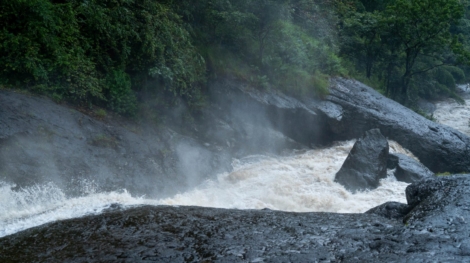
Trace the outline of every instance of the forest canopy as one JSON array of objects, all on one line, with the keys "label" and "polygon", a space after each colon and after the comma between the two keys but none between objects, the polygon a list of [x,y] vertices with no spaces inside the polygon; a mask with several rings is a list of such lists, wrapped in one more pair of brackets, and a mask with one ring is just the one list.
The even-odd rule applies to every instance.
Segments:
[{"label": "forest canopy", "polygon": [[470,33],[467,1],[451,0],[200,0],[2,0],[0,4],[0,84],[7,87],[19,87],[50,96],[58,100],[65,100],[84,105],[99,105],[124,115],[134,115],[137,111],[142,94],[178,98],[192,107],[200,107],[204,101],[208,80],[220,78],[233,78],[261,89],[277,89],[297,97],[310,96],[322,97],[328,93],[328,79],[332,76],[353,77],[363,81],[402,103],[410,103],[418,97],[432,98],[440,95],[455,96],[455,84],[468,82],[468,50]]}]

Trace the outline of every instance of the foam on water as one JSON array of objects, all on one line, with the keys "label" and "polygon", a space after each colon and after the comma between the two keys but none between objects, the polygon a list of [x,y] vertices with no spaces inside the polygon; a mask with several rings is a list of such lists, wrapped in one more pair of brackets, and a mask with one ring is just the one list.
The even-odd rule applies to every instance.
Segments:
[{"label": "foam on water", "polygon": [[14,190],[14,186],[0,182],[0,237],[12,234],[32,227],[59,220],[74,218],[92,214],[98,214],[111,205],[116,203],[126,206],[145,204],[159,204],[154,200],[149,200],[137,197],[133,197],[125,190],[113,192],[97,193],[90,193],[84,196],[75,198],[67,198],[63,191],[52,183]]},{"label": "foam on water", "polygon": [[463,105],[458,103],[452,99],[447,100],[436,104],[437,108],[433,115],[439,123],[452,127],[456,129],[465,134],[470,136],[470,99],[466,99]]},{"label": "foam on water", "polygon": [[[51,183],[18,189],[14,186],[0,181],[0,237],[50,222],[100,213],[114,204],[119,204],[125,207],[148,204],[153,205],[189,205],[224,208],[253,209],[267,208],[277,210],[304,212],[322,211],[327,212],[350,213],[362,212],[388,201],[406,202],[405,193],[406,183],[399,182],[392,176],[383,179],[377,189],[353,194],[347,191],[340,185],[334,182],[335,173],[339,170],[355,141],[340,142],[329,148],[297,152],[285,157],[276,157],[257,155],[233,161],[233,172],[218,175],[214,180],[209,180],[192,190],[165,199],[155,200],[132,196],[126,191],[100,192],[93,182],[83,181],[74,184],[79,186],[78,192],[83,193],[82,197],[68,198],[62,189]],[[434,115],[438,122],[455,128],[470,136],[470,99],[465,106],[449,100],[437,104],[437,109]],[[400,152],[416,158],[396,142],[390,141],[390,152]]]},{"label": "foam on water", "polygon": [[[341,142],[330,148],[312,150],[293,154],[287,157],[251,156],[233,162],[233,172],[221,174],[214,180],[209,180],[192,190],[167,199],[153,200],[142,197],[134,197],[124,190],[112,192],[99,192],[92,182],[85,181],[78,183],[83,196],[69,199],[64,192],[52,183],[17,190],[11,185],[0,182],[0,237],[50,222],[99,213],[113,204],[119,204],[125,207],[144,204],[157,205],[189,205],[224,208],[253,209],[270,208],[268,209],[304,212],[319,211],[348,213],[363,212],[386,201],[405,202],[404,190],[407,184],[397,181],[391,176],[381,181],[380,187],[374,190],[353,194],[347,191],[340,185],[334,182],[334,176],[341,166],[355,141]],[[390,142],[390,151],[410,154],[395,142]]]},{"label": "foam on water", "polygon": [[[344,189],[342,185],[334,182],[335,175],[346,158],[355,141],[341,142],[330,148],[313,150],[287,157],[252,156],[234,162],[234,172],[219,175],[217,179],[208,181],[191,191],[177,195],[171,198],[160,200],[161,204],[176,205],[187,205],[206,206],[224,208],[257,209],[267,208],[277,210],[304,212],[318,211],[327,212],[350,213],[364,212],[371,208],[387,201],[406,202],[404,190],[408,184],[398,181],[392,176],[382,180],[380,185],[377,189],[353,194]],[[390,151],[410,154],[395,142],[390,142]]]}]

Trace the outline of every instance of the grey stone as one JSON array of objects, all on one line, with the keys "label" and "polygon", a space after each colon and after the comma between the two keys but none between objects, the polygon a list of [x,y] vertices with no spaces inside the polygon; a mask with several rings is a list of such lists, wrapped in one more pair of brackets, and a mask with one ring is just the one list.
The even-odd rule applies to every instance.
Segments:
[{"label": "grey stone", "polygon": [[394,174],[398,181],[401,181],[409,183],[413,183],[429,177],[433,177],[435,175],[429,169],[419,162],[412,158],[403,154],[398,153],[394,154],[389,154],[389,163],[391,159],[396,160],[396,166],[390,169],[396,169]]},{"label": "grey stone", "polygon": [[387,160],[389,148],[388,142],[378,129],[373,129],[366,132],[365,133],[362,138],[358,139],[351,150],[347,158],[338,172],[335,177],[335,181],[343,185],[347,189],[354,192],[358,190],[375,189],[379,184],[379,180],[387,176]]}]

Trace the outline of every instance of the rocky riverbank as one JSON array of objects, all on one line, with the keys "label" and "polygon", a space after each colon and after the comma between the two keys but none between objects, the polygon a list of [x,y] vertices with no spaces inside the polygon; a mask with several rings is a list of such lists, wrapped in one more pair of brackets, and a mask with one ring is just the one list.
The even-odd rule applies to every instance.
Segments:
[{"label": "rocky riverbank", "polygon": [[[230,171],[232,158],[257,153],[278,154],[287,149],[298,149],[328,145],[337,140],[358,138],[369,129],[378,128],[382,134],[406,147],[418,157],[422,163],[434,172],[470,172],[470,138],[454,129],[435,123],[384,97],[359,82],[343,79],[333,79],[331,94],[322,101],[307,100],[301,101],[277,93],[261,92],[235,82],[213,83],[211,87],[211,106],[202,111],[195,121],[185,121],[186,110],[174,111],[172,118],[177,125],[169,124],[161,127],[111,118],[100,120],[42,98],[0,90],[0,180],[17,190],[40,183],[52,181],[69,196],[81,196],[85,190],[76,185],[90,180],[99,192],[126,188],[130,193],[152,197],[165,197],[191,188],[223,171]],[[316,261],[321,262],[410,262],[434,260],[459,262],[470,254],[468,221],[470,208],[467,176],[431,177],[413,184],[406,191],[408,204],[389,203],[363,214],[294,213],[266,210],[230,210],[194,207],[147,206],[124,209],[117,203],[102,214],[51,223],[0,238],[0,261],[5,262],[33,262],[52,261],[75,262],[142,262],[146,261],[171,262],[229,261],[254,262]]]}]

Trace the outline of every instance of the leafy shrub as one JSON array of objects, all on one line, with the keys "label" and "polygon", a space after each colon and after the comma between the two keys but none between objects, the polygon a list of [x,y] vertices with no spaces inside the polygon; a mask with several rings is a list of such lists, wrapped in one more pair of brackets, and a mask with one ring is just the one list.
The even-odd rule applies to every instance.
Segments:
[{"label": "leafy shrub", "polygon": [[131,116],[135,115],[137,108],[137,101],[135,96],[131,88],[131,80],[129,75],[122,71],[116,70],[109,73],[106,79],[106,86],[108,94],[107,93],[108,100],[107,104],[109,108],[116,112],[120,114]]},{"label": "leafy shrub", "polygon": [[86,57],[79,41],[80,34],[73,7],[70,3],[54,4],[47,0],[5,0],[0,3],[1,16],[5,26],[0,31],[0,76],[2,81],[11,85],[21,85],[41,93],[52,94],[57,98],[66,97],[73,97],[79,100],[85,100],[91,97],[101,97],[101,88],[95,73],[95,65],[90,59]]}]

